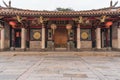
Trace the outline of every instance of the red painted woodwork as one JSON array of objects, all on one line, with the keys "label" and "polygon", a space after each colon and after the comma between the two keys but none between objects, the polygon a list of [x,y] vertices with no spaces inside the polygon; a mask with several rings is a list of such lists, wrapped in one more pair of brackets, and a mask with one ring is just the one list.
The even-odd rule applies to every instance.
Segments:
[{"label": "red painted woodwork", "polygon": [[85,28],[83,29],[92,28],[92,26],[91,26],[80,26],[80,28]]},{"label": "red painted woodwork", "polygon": [[71,18],[49,18],[49,20],[62,20],[60,21],[65,20],[74,20]]},{"label": "red painted woodwork", "polygon": [[42,26],[31,26],[31,28],[42,28]]},{"label": "red painted woodwork", "polygon": [[[66,29],[66,26],[57,26],[57,28],[62,28]],[[48,26],[48,28],[51,28],[51,26]]]}]

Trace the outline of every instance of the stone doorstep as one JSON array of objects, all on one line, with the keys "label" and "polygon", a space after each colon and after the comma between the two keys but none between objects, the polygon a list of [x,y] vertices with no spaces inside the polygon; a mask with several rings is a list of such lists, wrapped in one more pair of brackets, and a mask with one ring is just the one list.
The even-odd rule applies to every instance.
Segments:
[{"label": "stone doorstep", "polygon": [[54,56],[55,55],[60,56],[64,55],[62,56],[69,56],[67,55],[71,56],[69,55],[74,56],[107,56],[111,57],[109,56],[114,57],[120,57],[120,52],[115,51],[117,52],[113,51],[109,52],[103,52],[99,51],[101,52],[97,51],[99,52],[89,51],[75,52],[74,51],[72,52],[65,51],[61,52],[62,51],[58,52],[41,52],[37,51],[39,52],[31,51],[21,51],[23,52],[17,51],[2,51],[4,52],[0,52],[0,56],[12,56],[23,55],[30,56],[28,55],[33,55],[46,56]]}]

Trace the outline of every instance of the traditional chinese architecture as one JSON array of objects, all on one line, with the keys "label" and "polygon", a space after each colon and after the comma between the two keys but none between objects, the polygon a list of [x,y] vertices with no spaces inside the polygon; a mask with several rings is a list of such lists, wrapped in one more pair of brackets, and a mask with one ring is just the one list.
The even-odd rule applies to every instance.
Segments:
[{"label": "traditional chinese architecture", "polygon": [[13,50],[19,49],[24,50],[63,50],[61,49],[68,50],[101,50],[108,49],[119,50],[120,48],[120,7],[116,7],[112,8],[112,7],[100,9],[93,10],[79,11],[41,11],[27,10],[14,8],[10,8],[0,7],[0,49],[3,50],[8,50],[6,49]]}]

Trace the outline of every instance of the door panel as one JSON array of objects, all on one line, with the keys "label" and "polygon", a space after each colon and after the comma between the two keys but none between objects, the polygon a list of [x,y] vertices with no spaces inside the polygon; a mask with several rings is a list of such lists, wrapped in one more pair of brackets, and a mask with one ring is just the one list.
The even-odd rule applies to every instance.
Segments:
[{"label": "door panel", "polygon": [[55,44],[55,48],[66,48],[67,46],[68,37],[67,30],[63,28],[59,28],[55,30],[54,39]]}]

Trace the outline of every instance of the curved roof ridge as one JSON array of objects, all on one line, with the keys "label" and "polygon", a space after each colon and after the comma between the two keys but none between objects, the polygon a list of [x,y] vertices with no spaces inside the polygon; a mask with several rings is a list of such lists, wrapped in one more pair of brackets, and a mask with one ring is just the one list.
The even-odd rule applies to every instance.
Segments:
[{"label": "curved roof ridge", "polygon": [[[109,15],[118,15],[119,14],[120,16],[120,7],[112,8],[108,7],[110,8],[97,9],[89,10],[73,11],[44,11],[34,10],[24,9],[12,8],[0,7],[0,15],[13,15],[28,16],[66,16],[64,17],[69,16],[94,16]],[[116,10],[111,10],[113,9],[118,9]]]}]

